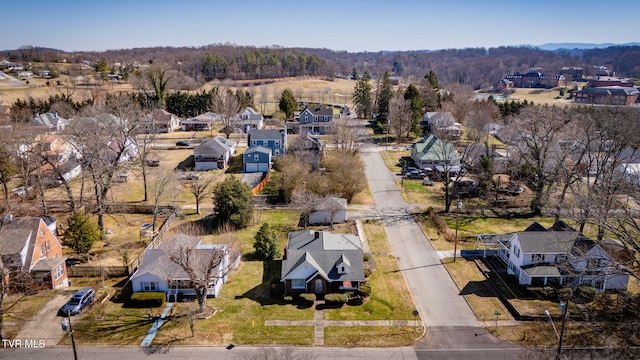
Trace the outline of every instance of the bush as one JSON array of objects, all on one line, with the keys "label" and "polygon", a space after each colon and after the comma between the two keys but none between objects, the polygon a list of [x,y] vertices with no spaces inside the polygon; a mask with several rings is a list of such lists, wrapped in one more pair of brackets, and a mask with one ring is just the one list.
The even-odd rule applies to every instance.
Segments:
[{"label": "bush", "polygon": [[300,294],[300,300],[301,304],[305,305],[309,305],[314,303],[316,300],[316,295],[312,293],[304,293]]},{"label": "bush", "polygon": [[568,299],[572,296],[573,292],[571,288],[562,288],[557,291],[558,299],[563,301]]},{"label": "bush", "polygon": [[364,297],[368,297],[371,295],[372,291],[372,289],[370,285],[361,285],[358,290],[360,296]]},{"label": "bush", "polygon": [[576,290],[576,297],[575,301],[579,303],[589,303],[593,301],[597,293],[597,291],[594,287],[590,286],[579,286]]},{"label": "bush", "polygon": [[369,278],[371,276],[372,272],[373,271],[369,268],[365,268],[364,270],[364,274],[365,278]]},{"label": "bush", "polygon": [[331,306],[340,307],[346,303],[349,299],[349,294],[344,294],[336,293],[334,294],[326,294],[325,297],[325,301],[326,305]]},{"label": "bush", "polygon": [[158,307],[163,306],[166,300],[166,294],[163,292],[137,292],[132,295],[130,299],[132,304],[137,307]]},{"label": "bush", "polygon": [[284,296],[284,299],[283,299],[285,303],[292,303],[293,301],[293,297],[291,296]]}]

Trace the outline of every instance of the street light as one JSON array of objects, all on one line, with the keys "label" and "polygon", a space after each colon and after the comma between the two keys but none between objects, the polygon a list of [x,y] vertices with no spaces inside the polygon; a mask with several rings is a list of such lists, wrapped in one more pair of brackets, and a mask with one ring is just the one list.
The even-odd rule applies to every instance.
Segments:
[{"label": "street light", "polygon": [[554,322],[549,311],[548,310],[544,310],[545,315],[547,316],[551,324],[558,339],[560,339],[560,336],[558,332]]},{"label": "street light", "polygon": [[78,360],[77,354],[74,337],[74,332],[72,328],[70,317],[70,313],[68,310],[66,318],[61,322],[61,324],[63,331],[68,332],[70,335],[72,346],[74,356],[74,360]]},{"label": "street light", "polygon": [[458,234],[458,217],[459,213],[462,208],[463,205],[462,201],[458,201],[457,206],[456,216],[456,220],[454,244],[454,255],[453,260],[455,263],[456,259],[457,248]]},{"label": "street light", "polygon": [[561,359],[561,355],[564,335],[566,322],[568,313],[569,299],[568,297],[565,302],[560,301],[560,307],[562,314],[562,323],[561,330],[559,336],[559,340],[556,359]]}]

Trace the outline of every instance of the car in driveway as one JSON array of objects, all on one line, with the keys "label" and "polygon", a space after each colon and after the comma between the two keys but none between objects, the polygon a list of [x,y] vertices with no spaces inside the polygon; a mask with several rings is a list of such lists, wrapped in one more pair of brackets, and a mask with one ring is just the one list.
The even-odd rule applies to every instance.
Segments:
[{"label": "car in driveway", "polygon": [[61,307],[59,311],[59,315],[65,316],[70,315],[77,315],[93,303],[95,296],[95,290],[91,288],[82,288],[75,293],[67,302],[66,304]]},{"label": "car in driveway", "polygon": [[423,179],[425,175],[422,171],[418,170],[414,170],[408,172],[404,175],[406,179]]},{"label": "car in driveway", "polygon": [[177,143],[176,141],[176,146],[181,147],[185,147],[191,145],[188,142],[184,141],[178,141]]}]

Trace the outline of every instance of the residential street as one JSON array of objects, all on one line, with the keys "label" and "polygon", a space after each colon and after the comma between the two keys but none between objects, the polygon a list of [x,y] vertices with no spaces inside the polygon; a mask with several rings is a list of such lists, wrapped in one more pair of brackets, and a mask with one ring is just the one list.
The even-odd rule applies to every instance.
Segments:
[{"label": "residential street", "polygon": [[369,146],[360,153],[365,165],[365,170],[378,212],[386,216],[383,221],[387,236],[398,259],[399,270],[403,273],[414,299],[416,307],[427,329],[427,335],[416,344],[416,348],[445,349],[459,349],[472,348],[476,349],[501,348],[513,348],[513,345],[489,335],[476,319],[471,309],[438,258],[437,254],[413,217],[408,214],[409,204],[405,203],[394,181],[394,175],[390,173],[379,152],[379,147]]}]

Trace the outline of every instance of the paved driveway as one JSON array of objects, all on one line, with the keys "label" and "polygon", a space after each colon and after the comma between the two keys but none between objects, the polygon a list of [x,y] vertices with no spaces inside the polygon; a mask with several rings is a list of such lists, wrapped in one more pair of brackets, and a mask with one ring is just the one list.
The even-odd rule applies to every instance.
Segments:
[{"label": "paved driveway", "polygon": [[[63,318],[57,316],[58,311],[74,293],[74,291],[62,291],[45,304],[43,308],[29,320],[23,322],[23,326],[17,335],[15,339],[28,340],[45,341],[45,346],[55,346],[64,335],[61,325]],[[72,316],[72,325],[74,320]]]}]

